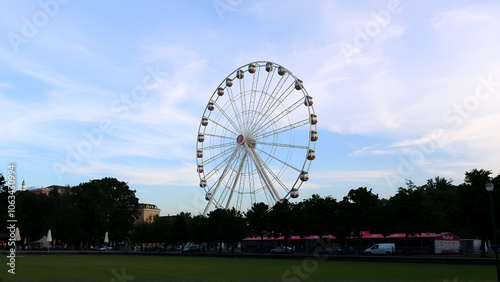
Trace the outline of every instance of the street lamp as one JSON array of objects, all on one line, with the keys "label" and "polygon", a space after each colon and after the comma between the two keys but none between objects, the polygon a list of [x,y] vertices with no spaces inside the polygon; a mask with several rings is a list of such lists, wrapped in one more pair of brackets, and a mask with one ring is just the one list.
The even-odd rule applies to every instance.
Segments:
[{"label": "street lamp", "polygon": [[492,222],[493,234],[494,250],[496,263],[497,279],[500,282],[500,273],[498,257],[497,241],[496,236],[495,219],[494,215],[493,196],[492,191],[493,193],[494,187],[493,183],[489,180],[485,187],[488,192],[490,200],[490,207]]}]

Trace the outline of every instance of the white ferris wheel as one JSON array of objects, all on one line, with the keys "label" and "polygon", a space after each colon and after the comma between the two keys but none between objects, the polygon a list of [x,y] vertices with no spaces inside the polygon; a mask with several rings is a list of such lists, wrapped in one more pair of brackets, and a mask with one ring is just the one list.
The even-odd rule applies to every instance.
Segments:
[{"label": "white ferris wheel", "polygon": [[227,76],[214,91],[204,111],[199,127],[197,139],[197,169],[200,180],[200,187],[204,189],[208,203],[203,214],[207,214],[211,206],[218,208],[227,208],[235,207],[238,211],[257,202],[264,202],[271,207],[277,202],[288,197],[297,198],[302,184],[309,179],[308,171],[315,156],[316,142],[318,138],[316,125],[317,119],[314,110],[312,97],[307,93],[302,81],[282,66],[271,62],[257,61],[240,67]]}]

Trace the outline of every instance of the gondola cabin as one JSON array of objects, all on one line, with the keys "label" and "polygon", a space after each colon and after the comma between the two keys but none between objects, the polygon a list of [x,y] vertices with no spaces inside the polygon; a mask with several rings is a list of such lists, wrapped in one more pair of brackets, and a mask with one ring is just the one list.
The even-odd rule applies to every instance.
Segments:
[{"label": "gondola cabin", "polygon": [[218,97],[219,96],[223,96],[224,94],[224,89],[219,87],[217,90]]},{"label": "gondola cabin", "polygon": [[200,133],[199,133],[198,137],[198,141],[201,142],[205,141],[204,140],[204,134]]},{"label": "gondola cabin", "polygon": [[317,120],[317,115],[313,114],[311,114],[310,117],[310,123],[313,125],[317,124],[318,118]]},{"label": "gondola cabin", "polygon": [[208,107],[207,105],[207,109],[210,111],[213,111],[215,107],[213,102],[209,102]]},{"label": "gondola cabin", "polygon": [[232,79],[228,78],[226,80],[226,86],[231,87],[233,84]]},{"label": "gondola cabin", "polygon": [[297,189],[292,189],[290,193],[291,198],[297,198],[299,197],[299,193]]},{"label": "gondola cabin", "polygon": [[198,165],[197,170],[198,173],[203,173],[204,171],[203,165]]},{"label": "gondola cabin", "polygon": [[255,64],[250,64],[248,67],[248,72],[252,74],[255,73],[256,69],[256,68]]},{"label": "gondola cabin", "polygon": [[238,70],[236,73],[236,77],[239,79],[242,79],[244,76],[244,72],[242,70]]},{"label": "gondola cabin", "polygon": [[314,160],[315,158],[315,151],[313,149],[309,149],[308,151],[307,158],[309,160]]},{"label": "gondola cabin", "polygon": [[308,181],[309,178],[308,173],[309,172],[303,171],[302,171],[300,175],[301,182],[302,181]]},{"label": "gondola cabin", "polygon": [[304,105],[308,106],[312,106],[313,104],[313,98],[310,96],[306,96],[304,100]]},{"label": "gondola cabin", "polygon": [[318,140],[318,135],[316,131],[311,131],[310,134],[310,140],[313,141],[313,142]]},{"label": "gondola cabin", "polygon": [[200,182],[200,186],[201,188],[205,188],[207,185],[207,183],[205,179],[201,179]]},{"label": "gondola cabin", "polygon": [[267,62],[269,63],[266,63],[266,67],[265,68],[267,72],[271,72],[273,69],[273,64],[271,62]]},{"label": "gondola cabin", "polygon": [[198,151],[197,149],[197,158],[202,158],[203,156],[203,152],[200,148]]},{"label": "gondola cabin", "polygon": [[299,80],[295,81],[295,88],[296,90],[300,90],[303,89],[303,82],[302,80]]},{"label": "gondola cabin", "polygon": [[208,124],[208,118],[207,117],[203,117],[201,123],[203,126],[207,126]]},{"label": "gondola cabin", "polygon": [[285,74],[286,73],[286,69],[280,66],[278,69],[278,74],[281,76]]},{"label": "gondola cabin", "polygon": [[206,193],[205,199],[208,201],[209,201],[212,195],[212,193],[208,192],[210,193]]}]

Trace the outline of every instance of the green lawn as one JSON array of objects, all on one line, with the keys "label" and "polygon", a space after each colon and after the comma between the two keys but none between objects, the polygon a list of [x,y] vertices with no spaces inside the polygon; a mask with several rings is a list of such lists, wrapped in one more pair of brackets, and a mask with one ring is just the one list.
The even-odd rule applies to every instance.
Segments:
[{"label": "green lawn", "polygon": [[16,275],[7,272],[8,268],[5,257],[1,266],[0,281],[173,281],[186,280],[193,281],[222,280],[283,281],[324,280],[360,281],[364,280],[403,281],[494,281],[496,277],[495,266],[475,265],[431,264],[408,263],[367,262],[327,261],[305,260],[298,259],[236,258],[172,256],[105,255],[53,255],[47,256],[33,255],[16,258]]}]

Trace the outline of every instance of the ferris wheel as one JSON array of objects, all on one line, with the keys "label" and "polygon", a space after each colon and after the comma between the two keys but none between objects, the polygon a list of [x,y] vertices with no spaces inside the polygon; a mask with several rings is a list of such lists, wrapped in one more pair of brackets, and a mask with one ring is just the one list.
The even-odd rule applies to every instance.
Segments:
[{"label": "ferris wheel", "polygon": [[317,138],[317,117],[314,112],[313,99],[303,86],[303,82],[282,66],[271,62],[257,61],[243,66],[233,71],[221,82],[212,95],[205,109],[198,129],[196,158],[197,162],[197,170],[200,180],[199,186],[204,189],[205,198],[208,202],[203,214],[207,214],[210,207],[227,209],[233,207],[240,211],[243,207],[250,208],[253,203],[263,202],[271,206],[285,198],[297,198],[302,184],[309,179],[309,169],[314,158]]}]

